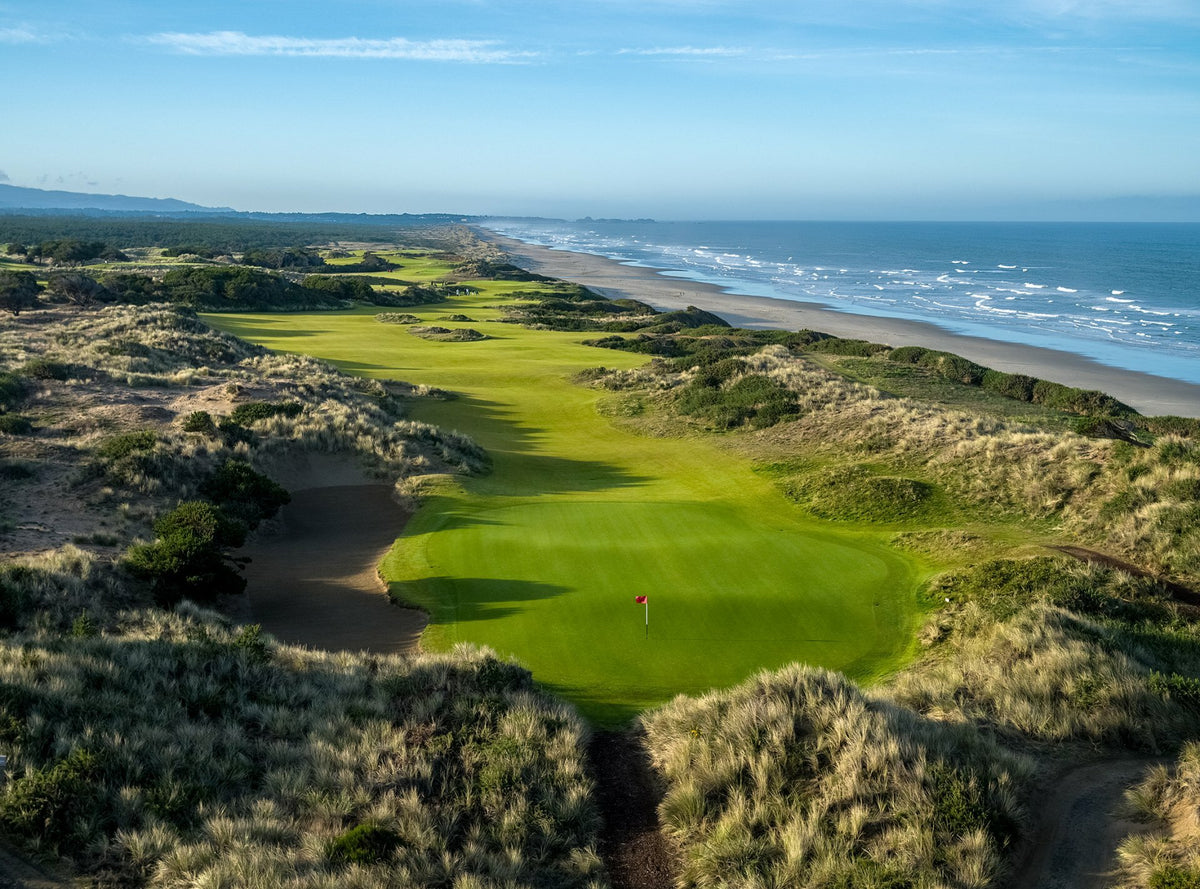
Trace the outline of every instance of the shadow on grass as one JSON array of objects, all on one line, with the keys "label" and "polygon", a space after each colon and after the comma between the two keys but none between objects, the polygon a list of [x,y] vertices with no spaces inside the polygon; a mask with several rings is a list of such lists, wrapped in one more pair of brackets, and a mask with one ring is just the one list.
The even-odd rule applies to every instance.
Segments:
[{"label": "shadow on grass", "polygon": [[559,585],[528,581],[491,578],[470,578],[439,576],[422,579],[418,582],[392,582],[388,584],[388,594],[398,605],[419,607],[428,612],[430,626],[469,622],[480,622],[507,618],[525,610],[521,603],[549,599],[569,592],[568,588]]}]

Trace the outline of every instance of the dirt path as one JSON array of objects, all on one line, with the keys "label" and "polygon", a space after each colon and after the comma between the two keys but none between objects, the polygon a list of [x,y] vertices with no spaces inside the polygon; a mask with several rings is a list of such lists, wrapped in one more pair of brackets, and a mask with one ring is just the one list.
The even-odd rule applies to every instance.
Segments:
[{"label": "dirt path", "polygon": [[322,649],[390,653],[413,651],[428,620],[423,612],[392,606],[375,568],[402,531],[409,514],[393,500],[391,486],[358,484],[318,487],[292,491],[292,502],[284,507],[272,530],[263,534],[236,554],[251,559],[245,570],[250,614],[237,618],[256,622],[281,641]]},{"label": "dirt path", "polygon": [[1138,783],[1153,765],[1170,762],[1168,758],[1143,756],[1116,759],[1074,766],[1051,780],[1041,800],[1039,821],[1009,884],[1012,889],[1098,889],[1109,884],[1108,874],[1114,869],[1116,848],[1127,835],[1147,831],[1147,825],[1122,819],[1116,814],[1123,800],[1124,791]]},{"label": "dirt path", "polygon": [[604,823],[600,841],[600,853],[606,865],[614,889],[674,889],[677,866],[675,851],[659,829],[657,807],[661,797],[646,751],[637,737],[629,733],[597,732],[589,746],[589,755]]},{"label": "dirt path", "polygon": [[1200,607],[1200,593],[1161,577],[1138,566],[1116,557],[1079,546],[1067,546],[1051,546],[1046,548],[1068,555],[1089,564],[1098,564],[1117,569],[1137,577],[1149,579],[1157,584],[1179,602],[1196,607]]}]

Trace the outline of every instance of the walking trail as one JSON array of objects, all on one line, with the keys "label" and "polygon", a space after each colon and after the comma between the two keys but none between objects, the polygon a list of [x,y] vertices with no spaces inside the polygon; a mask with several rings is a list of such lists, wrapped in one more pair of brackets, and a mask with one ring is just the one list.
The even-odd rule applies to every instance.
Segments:
[{"label": "walking trail", "polygon": [[1152,766],[1170,761],[1164,757],[1130,756],[1077,765],[1060,773],[1041,798],[1041,812],[1009,884],[1012,889],[1097,889],[1111,884],[1111,873],[1116,865],[1116,849],[1125,837],[1152,829],[1147,825],[1126,819],[1120,815],[1125,791],[1137,784]]}]

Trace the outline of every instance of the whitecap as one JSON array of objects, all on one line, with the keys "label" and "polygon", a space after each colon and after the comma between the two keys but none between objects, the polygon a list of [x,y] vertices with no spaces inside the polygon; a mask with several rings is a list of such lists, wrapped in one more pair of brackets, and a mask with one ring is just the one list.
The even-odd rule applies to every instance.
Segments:
[{"label": "whitecap", "polygon": [[[1116,303],[1127,304],[1131,304],[1135,301],[1128,299],[1118,299],[1111,297],[1107,297],[1105,301]],[[1113,292],[1118,294],[1118,290]],[[1119,291],[1119,292],[1123,293],[1123,291]]]},{"label": "whitecap", "polygon": [[971,262],[964,260],[953,260],[951,264],[960,265],[969,265]]},{"label": "whitecap", "polygon": [[1012,270],[1018,267],[1014,265],[1007,265],[999,264],[997,267],[1001,269]]},{"label": "whitecap", "polygon": [[1075,289],[1068,288],[1062,287],[1057,287],[1057,292],[1068,293],[1074,293],[1079,292]]},{"label": "whitecap", "polygon": [[1115,296],[1123,295],[1126,292],[1123,290],[1113,290],[1112,289],[1111,294]]},{"label": "whitecap", "polygon": [[1038,284],[1034,284],[1026,282],[1022,286],[1026,288],[1033,289],[1044,289],[1045,285]]}]

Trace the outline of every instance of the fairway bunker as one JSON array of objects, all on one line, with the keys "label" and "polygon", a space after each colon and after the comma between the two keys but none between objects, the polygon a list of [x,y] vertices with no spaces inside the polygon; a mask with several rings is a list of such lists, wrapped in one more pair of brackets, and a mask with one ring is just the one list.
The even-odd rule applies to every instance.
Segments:
[{"label": "fairway bunker", "polygon": [[238,553],[251,559],[245,570],[252,619],[281,641],[329,650],[401,653],[414,650],[427,619],[422,611],[396,607],[388,599],[375,567],[400,533],[410,514],[393,500],[392,487],[375,483],[309,488],[292,492],[292,501],[283,510],[272,531],[263,534]]}]

